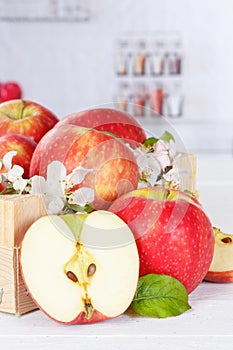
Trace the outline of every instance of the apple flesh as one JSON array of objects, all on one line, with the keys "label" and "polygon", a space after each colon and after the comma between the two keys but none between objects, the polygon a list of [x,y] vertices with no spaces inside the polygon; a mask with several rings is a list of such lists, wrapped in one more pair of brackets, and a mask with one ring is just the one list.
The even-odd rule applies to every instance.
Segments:
[{"label": "apple flesh", "polygon": [[[16,156],[13,157],[12,161],[12,165],[16,164],[21,166],[24,168],[24,172],[23,177],[25,178],[29,178],[29,172],[31,159],[37,144],[32,140],[22,135],[14,134],[7,134],[3,136],[0,136],[0,159],[3,159],[4,155],[8,152],[12,151],[16,151],[17,152]],[[2,167],[0,171],[0,172],[4,172],[7,170]]]},{"label": "apple flesh", "polygon": [[214,240],[215,238],[214,255],[209,270],[206,275],[205,278],[206,281],[222,283],[233,282],[233,234],[227,234],[223,233],[220,229],[214,227]]},{"label": "apple flesh", "polygon": [[31,101],[27,101],[19,99],[15,99],[0,104],[0,136],[7,134],[21,134],[25,136],[30,138],[37,143],[47,131],[51,129],[58,121],[57,117],[50,111],[44,107],[36,103]]},{"label": "apple flesh", "polygon": [[152,273],[166,274],[178,279],[186,288],[188,293],[191,293],[200,283],[204,278],[209,268],[213,256],[214,244],[214,239],[212,226],[208,218],[197,201],[187,194],[174,190],[169,190],[159,186],[152,188],[138,189],[122,196],[118,199],[110,206],[109,211],[115,213],[127,223],[134,234],[138,249],[140,260],[140,276]]},{"label": "apple flesh", "polygon": [[109,108],[96,108],[98,109],[93,109],[71,114],[62,119],[57,125],[58,126],[65,124],[71,124],[89,128],[93,128],[97,130],[106,131],[116,135],[132,145],[142,143],[146,140],[146,135],[141,125],[137,122],[135,118],[128,113],[121,111]]},{"label": "apple flesh", "polygon": [[116,198],[125,193],[137,188],[139,175],[137,163],[132,152],[124,143],[112,136],[103,132],[72,125],[62,125],[49,131],[42,139],[37,146],[32,158],[30,169],[30,176],[39,175],[46,177],[47,166],[54,160],[60,161],[65,165],[68,175],[72,170],[78,166],[82,166],[87,169],[93,169],[93,172],[88,173],[81,185],[78,187],[88,187],[94,189],[95,193],[95,199],[93,204],[95,209],[106,209]]},{"label": "apple flesh", "polygon": [[128,226],[118,216],[106,211],[96,211],[89,214],[72,214],[57,216],[44,216],[33,223],[26,233],[21,246],[21,267],[24,280],[30,294],[38,307],[53,319],[61,323],[71,324],[80,323],[93,323],[121,315],[130,305],[137,287],[139,268],[139,258],[133,235]]}]

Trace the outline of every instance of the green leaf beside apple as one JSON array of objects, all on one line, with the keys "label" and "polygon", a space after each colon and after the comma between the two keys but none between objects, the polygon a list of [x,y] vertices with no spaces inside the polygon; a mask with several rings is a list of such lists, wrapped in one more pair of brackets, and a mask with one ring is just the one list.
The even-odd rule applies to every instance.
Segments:
[{"label": "green leaf beside apple", "polygon": [[159,274],[149,274],[139,278],[137,290],[131,305],[135,312],[141,315],[146,316],[161,318],[165,318],[171,316],[176,316],[181,314],[190,309],[191,307],[188,303],[188,294],[184,286],[176,279],[167,275]]}]

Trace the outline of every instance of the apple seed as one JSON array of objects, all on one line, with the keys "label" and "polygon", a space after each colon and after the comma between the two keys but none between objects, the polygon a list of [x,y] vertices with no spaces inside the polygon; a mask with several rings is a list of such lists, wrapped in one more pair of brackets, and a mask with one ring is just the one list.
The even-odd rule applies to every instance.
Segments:
[{"label": "apple seed", "polygon": [[89,265],[87,272],[87,276],[91,276],[95,273],[96,269],[96,265],[93,263]]},{"label": "apple seed", "polygon": [[66,274],[69,279],[76,283],[77,281],[78,283],[78,278],[76,276],[72,271],[68,271]]},{"label": "apple seed", "polygon": [[226,243],[231,243],[232,241],[233,240],[229,237],[225,237],[221,239],[222,242],[228,244]]}]

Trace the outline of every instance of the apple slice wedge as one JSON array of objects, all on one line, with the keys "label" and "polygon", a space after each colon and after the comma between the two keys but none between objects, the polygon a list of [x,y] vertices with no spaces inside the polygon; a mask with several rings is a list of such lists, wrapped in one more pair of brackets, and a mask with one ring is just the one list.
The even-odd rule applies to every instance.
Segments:
[{"label": "apple slice wedge", "polygon": [[23,278],[31,296],[39,308],[53,319],[61,323],[71,324],[80,323],[92,323],[111,318],[121,315],[129,306],[134,296],[137,286],[139,271],[139,258],[133,234],[127,225],[118,217],[114,214],[106,211],[96,211],[89,214],[73,214],[44,216],[33,223],[26,233],[21,246],[21,266]]},{"label": "apple slice wedge", "polygon": [[224,233],[218,228],[214,227],[214,242],[215,240],[214,249],[214,255],[208,272],[204,279],[207,281],[221,283],[229,282],[233,282],[233,235]]}]

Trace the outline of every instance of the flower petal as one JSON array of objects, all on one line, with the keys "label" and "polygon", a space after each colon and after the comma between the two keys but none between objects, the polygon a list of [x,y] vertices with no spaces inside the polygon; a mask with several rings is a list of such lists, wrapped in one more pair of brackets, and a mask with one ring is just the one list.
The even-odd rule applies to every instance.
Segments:
[{"label": "flower petal", "polygon": [[66,169],[64,165],[59,161],[54,161],[50,163],[47,168],[47,182],[50,183],[54,183],[58,182],[66,176]]},{"label": "flower petal", "polygon": [[31,178],[31,188],[30,193],[33,194],[45,194],[46,190],[45,180],[44,177],[36,175]]},{"label": "flower petal", "polygon": [[94,190],[90,188],[83,187],[73,192],[68,199],[69,203],[74,204],[81,205],[79,206],[84,206],[88,203],[92,203],[94,200]]},{"label": "flower petal", "polygon": [[23,173],[24,173],[24,169],[20,166],[19,165],[15,165],[8,171],[7,178],[10,182],[15,182],[18,178],[22,177]]},{"label": "flower petal", "polygon": [[6,171],[9,171],[12,167],[12,158],[17,155],[17,151],[11,151],[7,152],[4,156],[2,161],[4,166],[5,166]]},{"label": "flower petal", "polygon": [[47,213],[50,214],[58,214],[63,208],[64,207],[64,203],[62,199],[58,197],[48,196],[46,196],[46,205]]},{"label": "flower petal", "polygon": [[88,173],[93,172],[93,169],[87,169],[81,166],[78,166],[66,177],[69,182],[72,182],[72,186],[73,185],[81,184],[84,179]]},{"label": "flower petal", "polygon": [[27,185],[27,181],[28,182],[26,179],[18,178],[15,182],[14,180],[13,187],[15,190],[20,192],[20,194],[24,191]]}]

